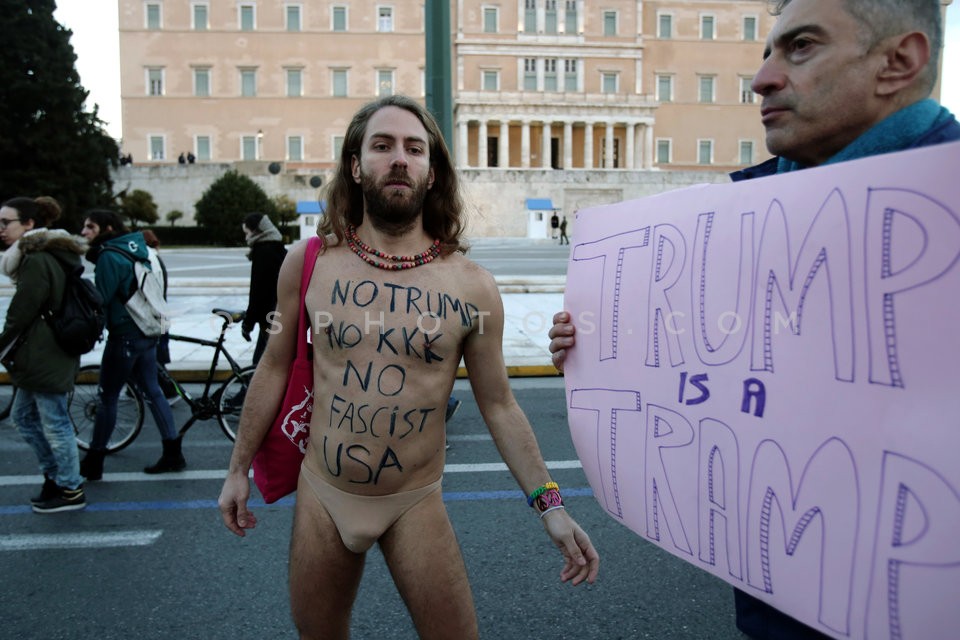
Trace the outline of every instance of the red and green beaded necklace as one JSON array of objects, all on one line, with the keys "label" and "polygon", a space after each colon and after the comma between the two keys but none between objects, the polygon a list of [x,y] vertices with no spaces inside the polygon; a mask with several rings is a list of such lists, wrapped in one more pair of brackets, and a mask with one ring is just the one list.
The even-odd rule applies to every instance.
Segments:
[{"label": "red and green beaded necklace", "polygon": [[[347,243],[349,248],[359,257],[370,265],[384,270],[393,271],[415,268],[433,261],[440,253],[441,247],[439,239],[435,239],[429,249],[416,255],[400,256],[384,253],[366,244],[358,237],[355,226],[350,225],[347,230]],[[381,262],[373,259],[369,254],[391,261],[389,263]]]}]

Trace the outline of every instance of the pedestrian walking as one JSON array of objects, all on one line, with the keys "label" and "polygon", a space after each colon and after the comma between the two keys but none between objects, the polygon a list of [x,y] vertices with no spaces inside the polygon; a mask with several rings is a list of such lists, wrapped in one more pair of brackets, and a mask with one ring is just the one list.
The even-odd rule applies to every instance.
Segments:
[{"label": "pedestrian walking", "polygon": [[18,197],[6,201],[0,208],[0,239],[8,247],[0,260],[0,270],[16,284],[16,290],[9,304],[0,342],[1,358],[18,390],[11,413],[16,428],[37,458],[44,480],[39,494],[30,500],[35,513],[52,513],[83,509],[86,505],[73,426],[67,408],[67,394],[73,391],[80,357],[67,354],[59,346],[44,316],[52,310],[59,309],[66,287],[68,272],[81,268],[81,256],[86,248],[65,230],[48,228],[61,214],[60,205],[51,197]]},{"label": "pedestrian walking", "polygon": [[564,215],[559,225],[560,235],[560,244],[569,244],[569,239],[567,235],[567,219]]},{"label": "pedestrian walking", "polygon": [[86,258],[96,265],[95,278],[97,287],[104,299],[108,336],[102,355],[97,411],[91,445],[81,464],[81,473],[90,481],[101,480],[107,443],[115,427],[119,394],[125,382],[130,380],[141,389],[162,437],[163,454],[155,464],[144,468],[145,473],[152,474],[183,470],[187,465],[181,451],[181,439],[177,433],[171,409],[157,381],[157,336],[145,336],[124,305],[138,287],[134,271],[134,261],[149,262],[150,255],[143,235],[140,231],[129,232],[115,213],[103,210],[88,211],[82,234],[91,243]]},{"label": "pedestrian walking", "polygon": [[551,239],[557,239],[558,235],[559,225],[559,217],[555,210],[550,219],[551,233]]},{"label": "pedestrian walking", "polygon": [[250,283],[247,309],[240,331],[247,341],[251,341],[251,333],[255,327],[259,327],[258,334],[252,361],[254,365],[258,363],[265,349],[269,336],[271,314],[275,311],[277,300],[277,284],[282,263],[287,254],[281,235],[269,217],[262,213],[251,213],[244,218],[243,227],[247,243],[250,248],[247,256],[251,263]]}]

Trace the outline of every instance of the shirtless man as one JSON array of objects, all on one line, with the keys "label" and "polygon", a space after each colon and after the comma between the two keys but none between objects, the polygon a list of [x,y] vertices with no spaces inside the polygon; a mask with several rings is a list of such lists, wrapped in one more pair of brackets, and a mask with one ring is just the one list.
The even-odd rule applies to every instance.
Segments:
[{"label": "shirtless man", "polygon": [[[478,626],[464,563],[442,500],[440,488],[445,456],[444,413],[462,355],[478,405],[500,453],[526,495],[541,496],[530,501],[565,562],[559,578],[575,585],[595,581],[600,560],[587,535],[561,507],[530,425],[511,392],[502,356],[503,306],[493,276],[459,252],[462,208],[456,173],[436,122],[420,105],[403,96],[391,96],[362,107],[348,127],[338,171],[327,195],[327,212],[321,227],[327,248],[320,254],[305,299],[313,323],[314,401],[310,438],[298,486],[290,556],[290,587],[293,618],[302,638],[346,638],[367,549],[377,542],[421,638],[476,639]],[[247,508],[251,460],[278,410],[295,350],[296,331],[274,333],[252,381],[239,432],[219,503],[225,526],[241,537],[257,520]],[[305,242],[294,247],[283,264],[278,287],[279,320],[296,319]]]}]

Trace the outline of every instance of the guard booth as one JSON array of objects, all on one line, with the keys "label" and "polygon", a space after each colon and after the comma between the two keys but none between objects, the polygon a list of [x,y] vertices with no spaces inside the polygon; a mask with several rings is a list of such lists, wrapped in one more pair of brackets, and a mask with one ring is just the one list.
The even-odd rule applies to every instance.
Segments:
[{"label": "guard booth", "polygon": [[298,215],[300,238],[308,238],[317,234],[317,226],[325,210],[325,202],[311,201],[298,201],[296,211]]},{"label": "guard booth", "polygon": [[528,216],[527,231],[527,237],[533,239],[546,239],[551,237],[550,219],[556,210],[550,198],[528,198],[526,201],[526,207]]}]

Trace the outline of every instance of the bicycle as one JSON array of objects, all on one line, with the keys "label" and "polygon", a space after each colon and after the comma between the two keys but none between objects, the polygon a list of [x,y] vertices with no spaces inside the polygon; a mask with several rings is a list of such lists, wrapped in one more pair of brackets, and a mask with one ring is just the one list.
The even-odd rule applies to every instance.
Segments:
[{"label": "bicycle", "polygon": [[[224,346],[226,333],[230,326],[243,320],[246,313],[216,308],[211,311],[223,319],[218,339],[210,340],[180,335],[170,334],[170,340],[212,347],[214,351],[201,396],[195,396],[171,376],[164,366],[157,367],[159,376],[172,386],[191,410],[191,416],[178,432],[181,437],[198,421],[216,419],[224,433],[231,441],[235,440],[243,401],[254,371],[254,366],[241,367]],[[81,368],[74,391],[68,397],[68,409],[75,429],[78,446],[83,450],[88,450],[92,439],[98,401],[99,365],[89,365]],[[127,382],[120,395],[116,425],[106,448],[108,453],[116,452],[130,445],[140,433],[144,420],[144,398],[139,388]],[[219,380],[218,369],[221,353],[230,365],[230,375],[217,389],[211,390]]]}]

